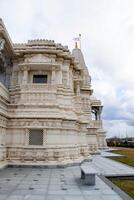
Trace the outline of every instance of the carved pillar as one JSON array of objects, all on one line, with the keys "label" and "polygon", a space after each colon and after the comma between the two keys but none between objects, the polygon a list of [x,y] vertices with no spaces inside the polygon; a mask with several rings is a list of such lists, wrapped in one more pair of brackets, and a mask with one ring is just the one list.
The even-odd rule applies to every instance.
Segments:
[{"label": "carved pillar", "polygon": [[96,109],[94,115],[95,113],[95,120],[99,119],[98,118],[97,112]]},{"label": "carved pillar", "polygon": [[95,120],[100,120],[99,108],[96,108],[95,113]]},{"label": "carved pillar", "polygon": [[101,116],[102,108],[100,105],[100,107],[96,107],[94,110],[95,118],[95,120],[101,120]]},{"label": "carved pillar", "polygon": [[80,96],[80,83],[81,82],[77,81],[76,88],[76,95],[79,96]]},{"label": "carved pillar", "polygon": [[4,49],[5,41],[4,39],[0,37],[0,51],[2,51]]},{"label": "carved pillar", "polygon": [[97,120],[100,120],[100,115],[98,110],[97,113]]},{"label": "carved pillar", "polygon": [[56,79],[55,74],[56,74],[55,71],[55,67],[52,67],[52,74],[51,83],[54,84],[55,84],[55,77]]},{"label": "carved pillar", "polygon": [[27,84],[28,80],[28,69],[29,68],[25,67],[23,69],[23,75],[22,84]]},{"label": "carved pillar", "polygon": [[68,87],[70,83],[69,80],[70,82],[69,78],[70,74],[69,71],[69,67],[68,65],[67,76],[67,85]]},{"label": "carved pillar", "polygon": [[59,72],[59,76],[58,83],[61,84],[62,84],[62,67],[60,66],[59,70],[58,74]]},{"label": "carved pillar", "polygon": [[97,120],[101,120],[101,116],[99,111],[98,110],[97,116]]},{"label": "carved pillar", "polygon": [[73,91],[73,71],[72,73],[73,69],[73,66],[71,64],[69,72],[69,79],[70,87]]},{"label": "carved pillar", "polygon": [[20,86],[21,82],[21,76],[22,74],[21,69],[18,73],[18,83]]},{"label": "carved pillar", "polygon": [[70,61],[68,60],[64,60],[63,65],[64,70],[66,75],[66,85],[69,86],[69,73]]},{"label": "carved pillar", "polygon": [[101,105],[98,109],[98,120],[101,120],[101,117],[102,107]]},{"label": "carved pillar", "polygon": [[28,146],[29,144],[29,131],[26,127],[25,132],[25,142],[24,146]]}]

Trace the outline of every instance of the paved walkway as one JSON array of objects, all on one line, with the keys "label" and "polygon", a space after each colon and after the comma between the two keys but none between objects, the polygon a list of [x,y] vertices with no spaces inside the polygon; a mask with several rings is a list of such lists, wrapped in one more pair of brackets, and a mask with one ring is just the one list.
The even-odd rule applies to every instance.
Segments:
[{"label": "paved walkway", "polygon": [[7,163],[6,162],[2,163],[4,162],[0,162],[0,170],[4,169],[7,165]]},{"label": "paved walkway", "polygon": [[79,167],[69,167],[64,169],[31,169],[25,168],[21,169],[17,168],[7,168],[0,171],[0,200],[57,200],[112,200],[121,200],[121,198],[98,177],[96,179],[96,186],[87,186],[83,184],[80,178],[80,171]]},{"label": "paved walkway", "polygon": [[106,151],[102,151],[101,154],[102,157],[119,157],[123,156],[123,155],[110,152]]},{"label": "paved walkway", "polygon": [[93,161],[89,164],[99,172],[97,173],[107,176],[128,176],[126,175],[130,176],[133,175],[134,177],[134,168],[118,162],[101,156],[100,155],[97,155],[93,156]]},{"label": "paved walkway", "polygon": [[[85,186],[80,178],[80,169],[78,165],[74,167],[60,168],[55,169],[31,168],[7,168],[0,170],[0,200],[101,200],[122,200],[122,198],[116,193],[97,176],[96,179],[96,186]],[[107,176],[112,175],[134,175],[134,168],[128,166],[104,157],[102,156],[106,156],[111,153],[102,153],[102,155],[94,155],[92,163],[88,162],[87,165],[90,165],[98,171],[98,174],[102,174]]]}]

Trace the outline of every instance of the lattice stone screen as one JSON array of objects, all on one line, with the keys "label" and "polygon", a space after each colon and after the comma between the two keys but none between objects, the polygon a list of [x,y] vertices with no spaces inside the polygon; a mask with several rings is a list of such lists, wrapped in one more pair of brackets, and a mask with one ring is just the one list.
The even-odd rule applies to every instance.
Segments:
[{"label": "lattice stone screen", "polygon": [[28,130],[29,132],[29,145],[43,145],[43,129],[30,129]]}]

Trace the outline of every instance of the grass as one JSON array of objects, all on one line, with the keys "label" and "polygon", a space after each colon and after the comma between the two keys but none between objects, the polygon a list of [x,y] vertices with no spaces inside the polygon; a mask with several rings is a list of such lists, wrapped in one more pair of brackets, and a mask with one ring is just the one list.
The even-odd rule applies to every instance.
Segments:
[{"label": "grass", "polygon": [[111,151],[114,153],[117,153],[125,156],[122,157],[109,157],[112,159],[116,161],[118,161],[128,165],[134,167],[134,149],[132,148],[119,148],[116,150]]},{"label": "grass", "polygon": [[134,180],[128,179],[124,179],[114,178],[110,178],[110,182],[111,181],[116,185],[122,190],[127,193],[127,194],[133,198],[134,198]]},{"label": "grass", "polygon": [[[116,161],[118,161],[128,165],[134,167],[134,149],[128,148],[117,148],[117,150],[114,150],[111,152],[116,153],[117,153],[125,156],[122,157],[109,157],[112,159]],[[110,179],[113,183],[119,187],[130,196],[133,198],[134,198],[134,179],[124,179],[114,178],[110,178]]]}]

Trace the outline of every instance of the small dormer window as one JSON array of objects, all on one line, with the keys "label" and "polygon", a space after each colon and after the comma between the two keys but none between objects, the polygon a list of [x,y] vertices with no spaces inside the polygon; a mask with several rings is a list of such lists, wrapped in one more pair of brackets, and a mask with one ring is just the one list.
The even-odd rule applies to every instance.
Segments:
[{"label": "small dormer window", "polygon": [[47,83],[47,75],[33,75],[33,83]]}]

